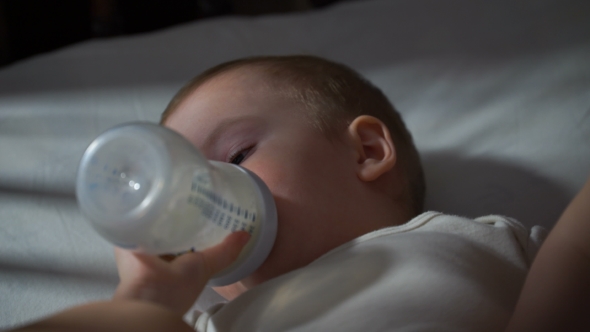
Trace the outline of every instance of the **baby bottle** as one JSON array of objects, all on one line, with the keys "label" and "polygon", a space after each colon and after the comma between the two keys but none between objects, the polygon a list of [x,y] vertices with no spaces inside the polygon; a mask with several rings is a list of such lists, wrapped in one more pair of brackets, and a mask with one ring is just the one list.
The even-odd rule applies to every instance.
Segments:
[{"label": "baby bottle", "polygon": [[267,257],[274,243],[277,224],[276,208],[270,191],[261,179],[252,172],[233,164],[206,160],[194,146],[177,133],[159,125],[148,123],[132,123],[110,129],[98,137],[89,145],[82,158],[77,175],[76,194],[80,209],[96,231],[106,239],[118,247],[151,254],[168,254],[202,250],[218,244],[231,232],[246,231],[251,234],[251,238],[233,264],[213,277],[209,283],[214,286],[227,285],[238,281],[255,271]]}]

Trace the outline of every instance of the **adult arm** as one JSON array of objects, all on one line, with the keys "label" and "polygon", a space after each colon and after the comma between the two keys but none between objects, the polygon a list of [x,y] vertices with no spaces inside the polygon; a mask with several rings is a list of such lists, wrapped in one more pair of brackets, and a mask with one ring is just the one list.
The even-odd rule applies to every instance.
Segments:
[{"label": "adult arm", "polygon": [[15,330],[20,332],[87,331],[140,331],[144,332],[157,331],[195,331],[183,321],[183,316],[200,294],[211,277],[231,264],[237,257],[249,238],[248,234],[244,232],[230,234],[221,244],[200,252],[188,253],[173,259],[165,259],[155,256],[134,253],[117,249],[116,254],[120,282],[112,301],[97,302],[74,307]]},{"label": "adult arm", "polygon": [[132,331],[153,332],[171,331],[180,332],[195,332],[192,328],[184,322],[181,315],[162,306],[144,301],[132,301],[114,301],[96,302],[75,307],[59,313],[32,324],[19,328],[14,332],[62,332],[66,331],[77,332],[102,332],[106,331],[113,332],[128,332]]},{"label": "adult arm", "polygon": [[515,309],[506,331],[510,332],[543,331],[590,331],[590,178],[585,185],[566,209],[541,247],[531,267]]}]

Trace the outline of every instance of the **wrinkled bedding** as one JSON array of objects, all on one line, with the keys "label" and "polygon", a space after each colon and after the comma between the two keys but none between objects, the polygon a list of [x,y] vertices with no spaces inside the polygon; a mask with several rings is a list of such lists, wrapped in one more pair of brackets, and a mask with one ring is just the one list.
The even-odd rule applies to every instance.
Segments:
[{"label": "wrinkled bedding", "polygon": [[[314,54],[353,66],[382,89],[403,115],[421,153],[428,183],[427,209],[474,217],[493,213],[514,217],[529,226],[539,224],[550,228],[590,172],[590,5],[587,1],[537,0],[500,1],[470,0],[375,0],[344,2],[321,10],[295,14],[254,17],[226,17],[198,21],[147,34],[88,41],[11,65],[0,70],[0,328],[8,328],[83,302],[110,298],[118,280],[111,247],[91,230],[79,213],[74,196],[74,179],[81,154],[94,137],[111,126],[133,120],[157,121],[168,100],[183,83],[209,66],[239,57],[263,54]],[[219,299],[208,289],[195,306],[202,309]]]}]

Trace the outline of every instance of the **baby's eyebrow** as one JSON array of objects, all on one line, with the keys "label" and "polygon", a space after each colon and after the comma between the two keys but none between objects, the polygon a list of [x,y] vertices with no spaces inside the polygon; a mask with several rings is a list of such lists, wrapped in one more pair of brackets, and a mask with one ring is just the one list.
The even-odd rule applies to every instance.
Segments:
[{"label": "baby's eyebrow", "polygon": [[258,117],[253,116],[249,115],[244,115],[246,116],[241,116],[225,119],[220,122],[211,132],[207,137],[204,142],[204,146],[210,146],[220,139],[223,134],[228,130],[233,127],[246,123],[256,123],[259,121]]}]

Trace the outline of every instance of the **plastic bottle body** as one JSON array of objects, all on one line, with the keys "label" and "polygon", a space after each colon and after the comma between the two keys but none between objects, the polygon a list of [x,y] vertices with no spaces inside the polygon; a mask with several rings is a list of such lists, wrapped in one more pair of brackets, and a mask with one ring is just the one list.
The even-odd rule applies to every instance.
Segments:
[{"label": "plastic bottle body", "polygon": [[119,247],[154,254],[180,253],[191,250],[203,250],[220,242],[231,232],[243,230],[253,235],[236,262],[213,279],[211,284],[220,285],[235,282],[253,272],[264,260],[270,251],[276,234],[276,210],[269,190],[256,175],[235,165],[218,162],[209,162],[187,141],[175,132],[154,124],[139,123],[114,128],[99,136],[88,148],[83,157],[79,168],[76,191],[80,208],[95,229],[105,238]]}]

